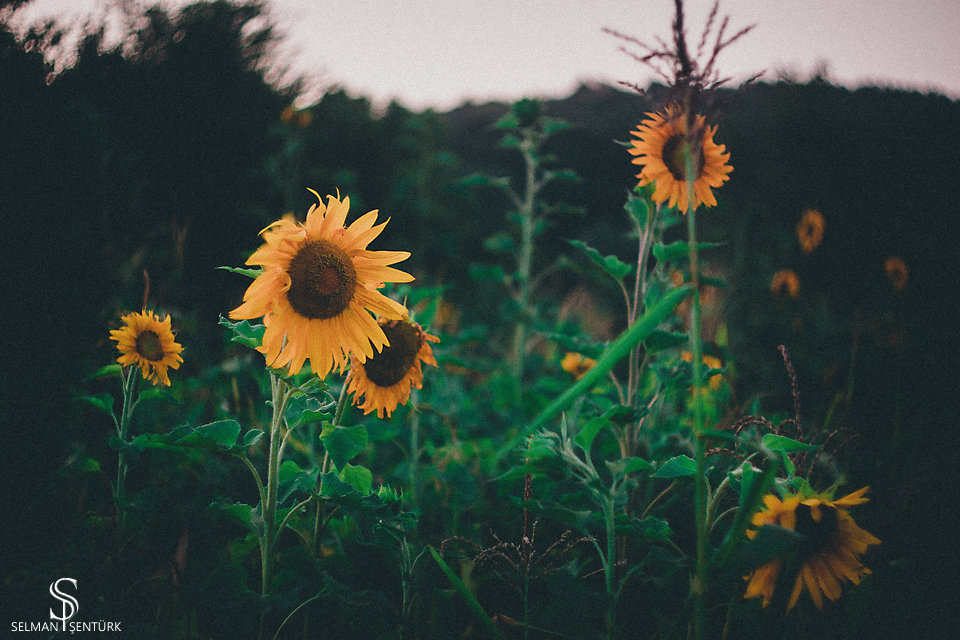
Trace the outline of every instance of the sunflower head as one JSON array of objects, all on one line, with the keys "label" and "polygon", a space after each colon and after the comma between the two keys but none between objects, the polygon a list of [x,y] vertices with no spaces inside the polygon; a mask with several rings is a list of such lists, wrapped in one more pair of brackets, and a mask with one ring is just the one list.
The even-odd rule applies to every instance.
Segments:
[{"label": "sunflower head", "polygon": [[798,297],[800,285],[798,276],[793,270],[787,269],[776,271],[771,281],[770,291],[773,296],[777,298],[783,298],[785,297],[794,298]]},{"label": "sunflower head", "polygon": [[229,313],[232,319],[264,318],[265,332],[260,350],[273,368],[288,366],[291,373],[298,373],[308,358],[313,372],[323,378],[332,368],[345,368],[348,355],[361,363],[388,344],[387,336],[373,314],[386,319],[399,319],[406,315],[406,308],[377,291],[387,282],[407,282],[413,279],[409,274],[389,266],[410,256],[406,251],[369,251],[366,246],[382,232],[387,222],[375,224],[378,212],[371,210],[346,227],[349,199],[329,196],[325,206],[321,200],[308,210],[304,224],[287,215],[260,232],[265,242],[247,261],[247,265],[261,265],[262,271],[246,291],[243,304]]},{"label": "sunflower head", "polygon": [[[701,204],[714,207],[717,203],[711,189],[719,187],[729,179],[728,175],[734,168],[727,163],[730,154],[725,151],[725,145],[718,145],[712,140],[717,128],[707,126],[703,115],[690,118],[678,105],[670,105],[661,113],[647,113],[648,117],[630,134],[637,139],[632,140],[628,152],[635,157],[631,162],[643,167],[638,175],[640,187],[653,183],[655,188],[652,198],[657,203],[668,202],[668,206],[677,208],[685,213],[690,209],[695,209]],[[693,201],[688,200],[687,179],[693,181]],[[688,177],[688,157],[692,162],[692,173]]]},{"label": "sunflower head", "polygon": [[909,271],[903,259],[898,256],[891,256],[886,259],[884,265],[884,270],[892,285],[898,292],[904,290],[907,284]]},{"label": "sunflower head", "polygon": [[820,211],[813,209],[809,209],[804,211],[796,227],[796,233],[801,250],[807,254],[812,253],[821,243],[823,239],[825,224],[824,217]]},{"label": "sunflower head", "polygon": [[[776,525],[800,534],[800,540],[790,552],[792,562],[788,564],[785,557],[779,557],[759,567],[744,578],[748,583],[744,598],[761,597],[764,608],[770,603],[778,583],[792,584],[787,606],[787,612],[795,605],[802,591],[807,591],[818,610],[823,608],[823,595],[833,602],[841,596],[841,583],[848,582],[856,584],[871,571],[859,560],[869,546],[880,544],[880,540],[857,525],[848,511],[850,507],[869,501],[864,495],[870,487],[865,487],[840,499],[835,499],[829,494],[812,493],[791,495],[782,500],[772,495],[765,496],[762,509],[753,515],[747,536],[752,539],[764,525]],[[788,565],[790,575],[780,575]]]},{"label": "sunflower head", "polygon": [[176,340],[171,328],[171,319],[169,314],[161,321],[158,315],[145,309],[142,313],[135,312],[122,316],[124,327],[110,331],[110,339],[116,341],[120,355],[116,360],[123,366],[137,365],[145,379],[149,379],[155,385],[163,384],[167,386],[171,384],[167,373],[167,369],[177,369],[183,361],[180,355],[183,348]]},{"label": "sunflower head", "polygon": [[428,342],[439,342],[438,338],[425,332],[419,325],[408,318],[398,320],[381,320],[380,325],[389,342],[380,352],[364,360],[352,359],[348,390],[354,394],[353,404],[360,405],[365,414],[376,411],[379,418],[389,417],[399,404],[406,403],[413,388],[422,388],[422,363],[438,366]]}]

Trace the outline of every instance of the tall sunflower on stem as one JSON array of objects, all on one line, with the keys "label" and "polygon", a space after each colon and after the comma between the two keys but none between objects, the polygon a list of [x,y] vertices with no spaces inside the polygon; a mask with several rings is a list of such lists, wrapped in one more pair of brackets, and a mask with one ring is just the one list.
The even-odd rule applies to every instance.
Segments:
[{"label": "tall sunflower on stem", "polygon": [[311,190],[319,201],[308,210],[304,224],[287,216],[260,231],[265,243],[251,255],[245,264],[261,266],[262,271],[246,291],[243,304],[229,313],[232,319],[264,318],[265,331],[259,351],[265,354],[268,365],[274,368],[287,366],[291,374],[298,373],[308,358],[313,372],[322,378],[334,368],[344,370],[349,354],[362,363],[389,344],[388,338],[372,314],[397,321],[407,315],[407,309],[377,291],[387,282],[410,282],[414,276],[390,266],[409,257],[405,251],[370,251],[366,246],[383,231],[386,221],[376,225],[377,209],[366,213],[347,227],[345,223],[349,208],[349,198],[329,195],[325,206],[318,193]]}]

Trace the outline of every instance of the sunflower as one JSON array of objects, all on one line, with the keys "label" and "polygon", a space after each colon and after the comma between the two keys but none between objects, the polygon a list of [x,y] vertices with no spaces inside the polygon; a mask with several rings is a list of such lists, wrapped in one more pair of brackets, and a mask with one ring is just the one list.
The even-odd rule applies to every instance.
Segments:
[{"label": "sunflower", "polygon": [[579,353],[573,352],[566,353],[561,362],[561,368],[565,371],[573,376],[575,380],[579,380],[597,363],[594,359],[586,357]]},{"label": "sunflower", "polygon": [[[354,396],[353,404],[360,405],[366,415],[376,410],[378,418],[389,417],[399,404],[406,403],[413,387],[422,388],[423,380],[422,363],[438,366],[428,342],[438,342],[439,338],[427,333],[416,323],[405,318],[400,320],[381,320],[380,325],[389,340],[389,346],[384,347],[381,352],[365,359],[352,361],[348,389]],[[360,404],[360,396],[364,396],[364,401]]]},{"label": "sunflower", "polygon": [[329,196],[325,207],[317,192],[319,202],[310,208],[302,225],[289,215],[267,227],[261,233],[265,243],[246,260],[247,265],[260,265],[263,271],[245,291],[243,304],[229,313],[235,319],[263,318],[265,330],[260,351],[265,354],[268,365],[275,368],[287,365],[291,374],[299,372],[307,358],[314,373],[323,378],[335,366],[341,370],[346,366],[348,353],[361,362],[390,343],[372,313],[388,319],[399,319],[407,314],[406,308],[377,291],[385,282],[407,282],[413,279],[412,275],[389,266],[409,257],[410,253],[401,251],[369,251],[365,246],[382,232],[386,222],[375,225],[378,211],[370,211],[348,226],[344,226],[350,199]]},{"label": "sunflower", "polygon": [[787,296],[791,298],[796,298],[799,293],[800,284],[799,279],[795,272],[788,269],[776,271],[771,281],[770,290],[775,297],[780,298]]},{"label": "sunflower", "polygon": [[[860,557],[870,545],[878,545],[882,541],[858,526],[848,512],[849,507],[869,501],[864,495],[870,487],[865,487],[837,500],[822,494],[789,496],[782,501],[773,495],[764,496],[764,507],[753,515],[747,537],[755,538],[759,528],[768,524],[780,526],[800,534],[802,538],[796,548],[796,575],[785,575],[785,579],[794,581],[787,605],[787,612],[796,604],[801,593],[805,588],[818,610],[823,608],[823,594],[833,602],[841,596],[841,583],[847,581],[857,584],[863,576],[872,572],[860,562]],[[770,603],[785,558],[776,558],[744,577],[748,582],[744,598],[761,597],[764,608]]]},{"label": "sunflower", "polygon": [[886,259],[884,265],[884,269],[893,287],[898,291],[904,290],[907,284],[909,271],[903,259],[897,256],[891,256]]},{"label": "sunflower", "polygon": [[[725,152],[725,145],[718,145],[712,140],[717,128],[706,126],[704,116],[697,116],[692,124],[692,132],[685,113],[678,105],[667,107],[665,113],[648,113],[649,118],[643,121],[631,134],[639,139],[632,140],[628,152],[635,157],[631,162],[644,167],[636,177],[640,179],[638,186],[644,186],[653,182],[656,186],[652,198],[658,204],[669,200],[668,206],[677,208],[686,213],[689,208],[695,209],[701,204],[714,207],[717,203],[711,189],[719,187],[728,179],[733,167],[727,164],[730,154]],[[686,156],[693,152],[695,169],[693,203],[688,202],[687,189]]]},{"label": "sunflower", "polygon": [[175,337],[171,329],[171,319],[168,314],[161,322],[159,316],[145,309],[142,313],[135,312],[122,316],[124,327],[110,331],[110,339],[117,341],[117,348],[121,354],[117,360],[122,366],[137,365],[145,379],[149,379],[154,385],[163,384],[167,386],[171,384],[166,369],[178,369],[183,360],[180,354],[184,348],[175,341]]},{"label": "sunflower", "polygon": [[820,244],[823,238],[825,224],[824,217],[820,211],[813,209],[809,209],[804,211],[796,227],[796,234],[801,248],[804,253],[809,254],[813,252]]}]

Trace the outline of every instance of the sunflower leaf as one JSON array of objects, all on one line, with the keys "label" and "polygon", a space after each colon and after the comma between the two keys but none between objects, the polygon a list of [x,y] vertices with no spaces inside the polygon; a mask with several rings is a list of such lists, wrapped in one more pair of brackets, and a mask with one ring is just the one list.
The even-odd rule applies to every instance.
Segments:
[{"label": "sunflower leaf", "polygon": [[222,316],[218,319],[220,325],[228,328],[231,333],[230,340],[247,347],[255,349],[261,345],[263,336],[265,331],[265,326],[261,324],[251,324],[247,319],[236,323],[232,322]]},{"label": "sunflower leaf", "polygon": [[346,464],[341,473],[342,479],[363,495],[369,494],[372,489],[373,478],[371,470],[363,466]]},{"label": "sunflower leaf", "polygon": [[263,269],[254,269],[242,268],[225,266],[221,266],[216,268],[220,270],[225,270],[232,273],[236,273],[247,276],[254,279],[258,277],[263,274]]},{"label": "sunflower leaf", "polygon": [[197,427],[176,441],[176,444],[204,449],[220,451],[229,450],[235,446],[241,430],[240,424],[235,420],[222,420]]},{"label": "sunflower leaf", "polygon": [[646,199],[632,196],[630,196],[624,206],[624,208],[630,216],[638,228],[643,228],[646,224],[650,209]]},{"label": "sunflower leaf", "polygon": [[661,478],[675,478],[692,476],[696,474],[696,462],[688,456],[684,455],[680,455],[668,460],[659,467],[652,477]]},{"label": "sunflower leaf", "polygon": [[615,256],[603,256],[599,251],[579,240],[569,240],[569,244],[583,251],[587,256],[593,262],[618,282],[620,282],[633,271],[633,266],[623,262]]},{"label": "sunflower leaf", "polygon": [[768,433],[763,436],[761,440],[762,446],[772,452],[779,453],[794,453],[792,452],[815,450],[820,446],[808,444],[779,435]]},{"label": "sunflower leaf", "polygon": [[123,373],[122,372],[122,368],[120,364],[115,363],[108,365],[102,367],[85,379],[87,381],[93,380],[99,378]]},{"label": "sunflower leaf", "polygon": [[88,404],[102,412],[108,415],[113,416],[114,399],[112,395],[107,393],[103,393],[99,394],[80,397],[80,400]]},{"label": "sunflower leaf", "polygon": [[368,442],[368,434],[365,427],[360,425],[351,427],[339,427],[325,426],[320,436],[320,440],[338,470],[344,469],[346,464],[364,450]]},{"label": "sunflower leaf", "polygon": [[682,345],[688,341],[688,334],[681,332],[669,332],[655,329],[644,343],[648,355],[660,351]]}]

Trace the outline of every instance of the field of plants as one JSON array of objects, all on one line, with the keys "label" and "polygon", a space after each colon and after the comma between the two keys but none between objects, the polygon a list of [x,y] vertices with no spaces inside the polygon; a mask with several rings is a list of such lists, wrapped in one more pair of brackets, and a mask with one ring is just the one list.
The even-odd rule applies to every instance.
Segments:
[{"label": "field of plants", "polygon": [[721,83],[722,49],[750,35],[716,16],[701,35],[677,20],[669,34],[612,34],[664,79],[648,87],[584,86],[565,99],[463,105],[446,113],[410,111],[398,103],[374,112],[367,100],[333,88],[311,106],[297,103],[299,85],[271,85],[265,61],[275,41],[258,5],[218,1],[130,15],[126,39],[109,47],[95,28],[81,41],[68,67],[56,73],[48,57],[62,45],[57,25],[40,25],[21,38],[5,26],[19,2],[0,2],[0,186],[4,215],[4,364],[0,381],[0,421],[6,446],[0,614],[3,629],[61,639],[84,633],[143,639],[776,638],[949,638],[957,568],[944,481],[951,477],[960,396],[956,262],[960,104],[945,97],[877,88],[849,90],[826,80]]}]

